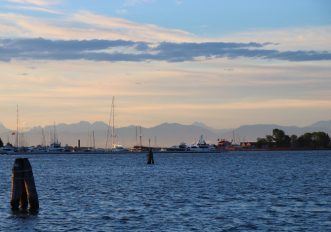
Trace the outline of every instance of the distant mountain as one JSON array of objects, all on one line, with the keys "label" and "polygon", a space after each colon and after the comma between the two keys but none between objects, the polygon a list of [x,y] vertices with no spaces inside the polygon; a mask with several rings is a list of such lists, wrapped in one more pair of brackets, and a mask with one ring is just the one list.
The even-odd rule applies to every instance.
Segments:
[{"label": "distant mountain", "polygon": [[0,132],[5,132],[10,130],[8,129],[7,129],[0,121]]},{"label": "distant mountain", "polygon": [[1,123],[0,124],[0,137],[3,142],[3,143],[7,143],[11,136],[11,130],[7,128]]},{"label": "distant mountain", "polygon": [[233,129],[228,129],[230,128],[224,129],[217,129],[210,127],[205,124],[201,122],[194,122],[192,125],[207,129],[214,132],[216,134],[221,135],[228,132],[233,131]]},{"label": "distant mountain", "polygon": [[[181,142],[193,143],[199,139],[200,135],[203,135],[206,140],[215,143],[219,135],[208,129],[192,125],[183,125],[175,123],[164,123],[157,126],[149,128],[141,127],[142,143],[144,145],[148,145],[150,140],[151,146],[170,146],[178,144]],[[59,124],[55,126],[55,132],[56,136],[62,143],[76,146],[79,139],[82,146],[93,146],[93,132],[96,146],[99,147],[105,147],[107,135],[108,125],[103,122],[96,122],[92,124],[88,122],[82,121],[81,122],[72,124]],[[115,129],[116,136],[115,141],[125,146],[132,146],[140,143],[140,129],[133,126],[126,127]],[[40,144],[42,140],[42,131],[43,129],[46,141],[51,141],[54,136],[54,125],[52,126],[46,126],[45,128],[35,127],[25,133],[25,138],[27,138],[29,144]],[[111,138],[109,138],[108,144],[111,144]],[[111,134],[111,128],[109,128],[110,132]]]},{"label": "distant mountain", "polygon": [[315,123],[310,126],[310,127],[317,128],[323,128],[321,129],[326,128],[330,130],[331,130],[331,120],[327,121],[320,121]]},{"label": "distant mountain", "polygon": [[66,144],[75,146],[78,144],[78,140],[80,140],[82,146],[93,146],[93,131],[94,133],[95,146],[100,147],[105,147],[106,137],[108,126],[103,122],[98,122],[90,123],[86,121],[82,121],[78,123],[68,124],[61,124],[45,126],[44,128],[40,127],[35,127],[25,133],[25,137],[28,138],[28,144],[40,144],[43,139],[42,134],[43,132],[47,143],[54,139],[54,135],[64,146]]},{"label": "distant mountain", "polygon": [[3,137],[8,135],[8,134],[11,130],[7,128],[0,122],[0,137],[3,136]]},{"label": "distant mountain", "polygon": [[219,135],[213,131],[209,129],[194,125],[183,125],[175,123],[165,123],[154,127],[150,128],[146,130],[146,136],[152,139],[156,136],[159,144],[167,144],[168,146],[178,144],[182,142],[191,143],[197,142],[202,134],[206,140],[212,143],[215,143]]},{"label": "distant mountain", "polygon": [[[306,132],[319,131],[323,131],[331,135],[331,121],[321,121],[306,127],[288,126],[283,126],[275,124],[267,124],[245,125],[239,127],[235,129],[215,129],[197,121],[191,125],[184,125],[176,123],[165,123],[149,128],[142,127],[142,145],[148,145],[150,140],[151,146],[168,146],[177,145],[183,141],[189,144],[197,141],[202,134],[209,143],[217,143],[217,138],[223,138],[229,140],[233,140],[237,143],[241,141],[255,141],[259,137],[264,137],[268,134],[272,134],[272,130],[276,128],[284,130],[286,134],[293,135],[291,134],[301,135]],[[107,135],[108,125],[103,122],[96,122],[92,123],[85,121],[69,124],[57,124],[55,127],[55,135],[64,146],[66,144],[76,146],[79,139],[82,146],[93,146],[94,140],[96,147],[105,147]],[[43,133],[47,144],[54,138],[54,125],[50,125],[43,128],[39,126],[35,127],[24,133],[23,141],[25,140],[27,145],[34,145],[41,144],[43,140]],[[139,144],[140,140],[140,131],[135,125],[115,129],[116,136],[115,141],[125,146],[131,146]],[[7,129],[4,125],[0,123],[0,136],[3,140],[12,139],[8,134],[11,130]],[[111,139],[109,138],[108,144],[111,144]]]}]

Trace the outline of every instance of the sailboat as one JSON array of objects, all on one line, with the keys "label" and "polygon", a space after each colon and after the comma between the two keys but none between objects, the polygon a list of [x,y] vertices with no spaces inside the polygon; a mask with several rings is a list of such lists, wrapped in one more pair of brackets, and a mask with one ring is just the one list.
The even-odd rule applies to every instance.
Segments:
[{"label": "sailboat", "polygon": [[[106,146],[105,150],[109,151],[112,153],[119,153],[128,152],[128,150],[126,149],[121,145],[114,140],[119,137],[115,133],[115,114],[114,110],[115,106],[115,98],[113,95],[109,120],[107,133]],[[109,149],[108,147],[109,137],[111,137],[111,148]],[[110,126],[112,130],[110,136]]]},{"label": "sailboat", "polygon": [[47,150],[48,153],[57,153],[64,152],[64,148],[62,146],[61,148],[61,143],[59,142],[57,136],[56,137],[56,132],[55,121],[54,123],[53,138],[50,139],[52,140]]}]

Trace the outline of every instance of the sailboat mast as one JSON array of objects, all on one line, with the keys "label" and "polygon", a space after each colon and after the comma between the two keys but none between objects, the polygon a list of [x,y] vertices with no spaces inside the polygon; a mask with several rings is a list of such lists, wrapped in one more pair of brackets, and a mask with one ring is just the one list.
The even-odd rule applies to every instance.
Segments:
[{"label": "sailboat mast", "polygon": [[56,131],[55,122],[54,120],[54,124],[53,137],[53,143],[57,143],[56,138]]},{"label": "sailboat mast", "polygon": [[136,131],[135,138],[135,145],[138,145],[138,126],[136,126],[135,130],[136,128],[135,133]]},{"label": "sailboat mast", "polygon": [[41,145],[42,147],[46,147],[46,140],[44,132],[44,129],[42,129],[42,140]]},{"label": "sailboat mast", "polygon": [[109,116],[108,124],[107,133],[106,142],[105,149],[108,149],[108,145],[110,130],[111,122],[112,108],[111,108]]},{"label": "sailboat mast", "polygon": [[233,142],[235,145],[235,131],[233,129]]},{"label": "sailboat mast", "polygon": [[112,102],[112,148],[114,148],[114,144],[115,130],[114,111],[114,97],[113,95]]},{"label": "sailboat mast", "polygon": [[17,111],[16,126],[16,134],[15,143],[16,147],[19,147],[19,116],[18,103],[17,106]]},{"label": "sailboat mast", "polygon": [[94,129],[93,132],[93,149],[95,149],[95,138]]},{"label": "sailboat mast", "polygon": [[142,129],[140,125],[140,137],[139,135],[140,143],[140,147],[142,147]]}]

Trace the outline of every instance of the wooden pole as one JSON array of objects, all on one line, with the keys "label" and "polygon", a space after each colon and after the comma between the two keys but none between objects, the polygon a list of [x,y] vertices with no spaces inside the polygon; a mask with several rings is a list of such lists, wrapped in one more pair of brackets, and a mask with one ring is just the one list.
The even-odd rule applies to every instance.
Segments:
[{"label": "wooden pole", "polygon": [[30,212],[36,212],[39,208],[39,202],[33,175],[31,164],[27,158],[17,158],[14,163],[12,171],[13,172],[12,179],[12,187],[11,202],[10,202],[12,210],[19,210],[19,205],[22,210],[27,209],[29,203],[29,208]]},{"label": "wooden pole", "polygon": [[23,192],[23,188],[25,188],[24,181],[24,173],[22,172],[24,164],[22,163],[24,162],[22,158],[17,158],[14,163],[12,170],[12,187],[11,198],[11,202],[10,202],[12,210],[18,210],[21,198]]},{"label": "wooden pole", "polygon": [[147,156],[147,164],[154,164],[154,160],[152,148],[151,150],[150,148]]},{"label": "wooden pole", "polygon": [[36,188],[33,174],[31,165],[28,159],[26,158],[24,159],[25,169],[24,176],[25,188],[27,192],[28,199],[30,207],[29,208],[30,211],[35,211],[39,209],[39,203],[38,196]]},{"label": "wooden pole", "polygon": [[25,187],[25,183],[23,181],[22,185],[23,183],[22,189],[22,193],[20,199],[20,207],[22,210],[26,210],[28,207],[28,203],[27,192]]}]

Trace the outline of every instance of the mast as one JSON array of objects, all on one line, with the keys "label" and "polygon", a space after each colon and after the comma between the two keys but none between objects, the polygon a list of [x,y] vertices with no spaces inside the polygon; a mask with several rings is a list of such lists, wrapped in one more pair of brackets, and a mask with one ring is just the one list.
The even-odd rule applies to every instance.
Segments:
[{"label": "mast", "polygon": [[235,143],[235,131],[233,129],[233,139],[232,140],[234,145]]},{"label": "mast", "polygon": [[56,131],[55,120],[54,123],[53,128],[54,126],[53,135],[53,142],[54,144],[57,143],[56,138]]},{"label": "mast", "polygon": [[140,141],[140,147],[142,147],[142,129],[140,125],[140,133],[139,137]]},{"label": "mast", "polygon": [[135,129],[135,145],[138,145],[138,126],[136,126]]},{"label": "mast", "polygon": [[[114,97],[113,95],[112,101],[111,108],[109,116],[108,124],[107,135],[105,149],[108,149],[108,145],[109,137],[110,135],[112,139],[111,140],[111,148],[113,148],[114,144],[114,133],[115,135],[114,126]],[[111,136],[110,134],[110,126],[112,126]]]},{"label": "mast", "polygon": [[115,108],[114,103],[114,97],[113,95],[112,102],[112,148],[114,148],[114,142],[115,132],[115,128],[114,113],[114,106]]},{"label": "mast", "polygon": [[91,135],[89,130],[88,129],[87,140],[87,148],[89,149],[91,145]]},{"label": "mast", "polygon": [[110,130],[111,122],[112,108],[110,108],[109,118],[108,123],[107,133],[106,142],[105,149],[108,149],[108,145]]},{"label": "mast", "polygon": [[44,129],[42,129],[42,140],[41,145],[42,147],[46,147],[46,140],[44,132]]},{"label": "mast", "polygon": [[52,142],[51,129],[49,129],[49,136],[48,134],[49,138],[49,143],[51,146]]},{"label": "mast", "polygon": [[16,133],[15,144],[18,149],[19,145],[19,116],[18,103],[17,106],[17,110],[16,114],[17,112],[16,125]]},{"label": "mast", "polygon": [[93,135],[92,133],[93,137],[92,136],[93,139],[93,149],[95,149],[95,138],[94,129],[93,131]]}]

